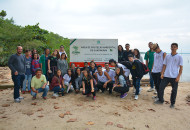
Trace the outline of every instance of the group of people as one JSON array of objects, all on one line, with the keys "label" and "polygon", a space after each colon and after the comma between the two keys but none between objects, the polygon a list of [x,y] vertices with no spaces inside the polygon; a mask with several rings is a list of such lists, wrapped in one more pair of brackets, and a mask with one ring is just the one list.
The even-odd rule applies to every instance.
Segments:
[{"label": "group of people", "polygon": [[[94,61],[89,62],[84,62],[84,68],[77,67],[72,63],[69,68],[67,60],[67,55],[64,49],[64,46],[60,46],[60,50],[54,50],[50,56],[50,49],[45,49],[44,54],[40,56],[36,51],[31,53],[29,50],[25,50],[25,55],[22,54],[22,47],[20,46],[17,47],[17,53],[11,56],[9,60],[8,65],[11,70],[12,74],[12,79],[14,83],[14,102],[20,102],[24,98],[20,96],[19,90],[21,86],[23,95],[26,91],[26,86],[33,97],[31,98],[35,101],[37,93],[43,92],[42,98],[47,100],[47,94],[49,90],[53,91],[53,96],[56,97],[75,91],[75,93],[79,93],[81,89],[83,94],[88,96],[92,95],[93,100],[96,100],[96,92],[103,92],[108,91],[110,95],[114,91],[121,94],[119,98],[125,98],[128,94],[130,87],[134,86],[134,99],[137,100],[142,88],[140,88],[140,83],[142,78],[145,74],[149,73],[150,77],[150,84],[151,88],[147,91],[150,92],[154,91],[158,96],[154,96],[156,104],[163,104],[164,100],[163,96],[165,88],[170,82],[172,86],[171,101],[171,108],[173,108],[176,100],[178,84],[183,68],[183,60],[181,56],[177,53],[178,45],[177,43],[171,43],[171,54],[167,54],[161,50],[158,44],[150,42],[149,45],[150,50],[145,53],[144,59],[146,62],[146,64],[143,63],[143,59],[138,49],[130,50],[130,45],[128,44],[125,45],[126,50],[125,51],[121,45],[118,46],[118,64],[115,59],[110,59],[109,62],[105,63],[104,68],[100,65],[96,65]],[[131,85],[129,77],[131,73],[133,82]],[[110,66],[115,68],[110,68]]]}]

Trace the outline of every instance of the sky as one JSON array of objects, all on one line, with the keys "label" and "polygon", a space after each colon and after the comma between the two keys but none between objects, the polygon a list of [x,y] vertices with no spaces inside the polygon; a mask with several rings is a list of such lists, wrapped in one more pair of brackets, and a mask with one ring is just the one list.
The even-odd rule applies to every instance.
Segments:
[{"label": "sky", "polygon": [[131,49],[138,48],[141,52],[148,51],[148,42],[158,43],[161,49],[166,52],[170,52],[170,47],[171,43],[175,42],[179,44],[179,48],[178,52],[190,53],[190,0],[0,0],[0,10],[5,10],[7,13],[7,18],[13,17],[15,24],[23,26],[30,25],[34,25],[39,22],[40,27],[47,30],[58,34],[64,37],[69,38],[90,38],[94,39],[98,38],[109,39],[118,39],[118,44],[123,45],[123,46],[127,43],[131,44]]}]

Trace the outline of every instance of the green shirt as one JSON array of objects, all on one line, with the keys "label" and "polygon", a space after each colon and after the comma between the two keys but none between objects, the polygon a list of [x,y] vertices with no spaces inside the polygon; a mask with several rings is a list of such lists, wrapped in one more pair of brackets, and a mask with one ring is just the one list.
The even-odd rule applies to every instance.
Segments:
[{"label": "green shirt", "polygon": [[42,65],[42,70],[44,75],[45,75],[47,71],[46,68],[46,64],[45,60],[46,58],[44,54],[42,55],[41,56],[39,60],[39,63],[43,64]]},{"label": "green shirt", "polygon": [[47,82],[46,79],[45,75],[40,75],[42,76],[38,79],[37,77],[36,79],[36,76],[33,77],[31,81],[31,87],[35,87],[33,88],[38,89],[40,88]]},{"label": "green shirt", "polygon": [[148,67],[151,72],[152,68],[154,60],[154,53],[156,53],[150,50],[146,52],[145,55],[144,59],[147,60],[148,60]]}]

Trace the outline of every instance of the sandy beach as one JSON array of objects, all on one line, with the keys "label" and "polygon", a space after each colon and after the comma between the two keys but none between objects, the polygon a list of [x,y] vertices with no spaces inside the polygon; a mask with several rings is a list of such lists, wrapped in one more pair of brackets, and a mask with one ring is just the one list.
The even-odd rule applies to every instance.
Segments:
[{"label": "sandy beach", "polygon": [[29,93],[25,94],[21,94],[24,98],[21,103],[13,103],[13,89],[9,88],[0,90],[0,130],[34,130],[32,129],[40,130],[45,129],[50,130],[54,129],[61,130],[106,130],[108,129],[113,130],[121,129],[132,130],[142,130],[146,129],[157,130],[190,130],[190,96],[188,100],[186,96],[190,95],[190,88],[189,90],[190,83],[180,83],[179,85],[178,94],[176,102],[176,107],[173,109],[170,108],[170,100],[171,86],[167,87],[165,91],[165,103],[162,105],[154,105],[152,97],[154,95],[153,92],[146,92],[150,87],[142,87],[143,89],[139,97],[139,100],[135,101],[134,98],[132,89],[131,87],[128,96],[124,99],[120,99],[119,95],[115,92],[111,95],[108,94],[108,92],[102,93],[101,92],[97,93],[97,100],[93,102],[92,97],[87,97],[81,94],[69,93],[62,97],[52,98],[52,92],[48,92],[48,98],[49,99],[45,100],[41,98],[42,93],[38,94],[37,99],[32,101],[32,97]]}]

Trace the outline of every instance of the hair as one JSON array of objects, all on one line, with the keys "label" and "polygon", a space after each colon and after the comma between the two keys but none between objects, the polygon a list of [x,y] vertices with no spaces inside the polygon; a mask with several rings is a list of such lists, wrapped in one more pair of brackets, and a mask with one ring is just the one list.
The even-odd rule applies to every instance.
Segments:
[{"label": "hair", "polygon": [[122,67],[118,67],[117,70],[119,68],[120,69],[120,73],[118,75],[116,72],[116,79],[120,79],[119,78],[120,75],[124,76],[125,79],[125,77],[124,72]]},{"label": "hair", "polygon": [[54,51],[58,51],[57,52],[56,58],[59,59],[60,57],[59,51],[57,49],[53,51],[52,55],[53,55]]},{"label": "hair", "polygon": [[72,65],[76,65],[73,63],[71,63],[70,68]]},{"label": "hair", "polygon": [[31,50],[26,49],[25,52],[26,53],[30,51]]},{"label": "hair", "polygon": [[134,56],[138,59],[140,59],[140,53],[138,49],[134,49],[134,51],[137,51],[137,55]]},{"label": "hair", "polygon": [[88,62],[84,62],[84,64],[88,64]]},{"label": "hair", "polygon": [[106,64],[110,65],[109,64],[108,62],[105,62],[105,66]]},{"label": "hair", "polygon": [[56,72],[55,76],[60,84],[60,80],[59,77],[57,73],[57,72],[62,70],[58,69]]},{"label": "hair", "polygon": [[127,45],[131,46],[130,45],[129,43],[126,43],[125,46]]},{"label": "hair", "polygon": [[64,48],[63,44],[62,46],[61,44],[60,48],[63,47]]},{"label": "hair", "polygon": [[131,54],[129,54],[128,57],[135,57]]},{"label": "hair", "polygon": [[114,63],[116,64],[116,61],[114,59],[110,59],[109,62],[109,64]]},{"label": "hair", "polygon": [[100,66],[99,64],[97,67],[98,70],[98,68],[102,68],[101,64]]},{"label": "hair", "polygon": [[77,67],[75,70],[75,78],[79,77],[78,76],[77,70],[79,69],[81,74],[81,70],[80,67]]},{"label": "hair", "polygon": [[119,47],[121,47],[123,52],[123,50],[124,50],[122,45],[118,45],[118,50],[119,52]]},{"label": "hair", "polygon": [[68,70],[67,68],[67,75],[69,70],[70,72],[71,70],[71,76],[72,74],[72,69],[70,67]]},{"label": "hair", "polygon": [[32,55],[32,59],[34,59],[34,55],[37,55],[37,59],[39,59],[38,53],[33,53]]},{"label": "hair", "polygon": [[62,55],[65,55],[65,58],[64,58],[66,61],[67,57],[65,53],[62,53],[60,59],[62,59]]},{"label": "hair", "polygon": [[171,46],[175,46],[178,47],[178,44],[176,43],[172,43]]},{"label": "hair", "polygon": [[43,69],[39,68],[37,69],[36,69],[35,73],[37,73],[39,71],[43,72],[42,71],[42,70]]},{"label": "hair", "polygon": [[23,47],[21,46],[17,46],[17,51],[19,47]]},{"label": "hair", "polygon": [[85,69],[84,71],[87,71],[87,81],[93,78],[91,74],[90,73],[89,69]]},{"label": "hair", "polygon": [[46,54],[46,50],[51,50],[49,48],[45,48],[44,53],[45,54]]}]

